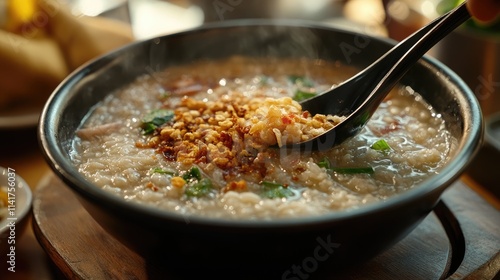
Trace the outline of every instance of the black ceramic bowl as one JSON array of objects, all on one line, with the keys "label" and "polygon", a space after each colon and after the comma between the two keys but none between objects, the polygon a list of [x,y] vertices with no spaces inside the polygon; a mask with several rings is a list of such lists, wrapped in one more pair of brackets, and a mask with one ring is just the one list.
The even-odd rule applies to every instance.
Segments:
[{"label": "black ceramic bowl", "polygon": [[[128,202],[93,185],[80,174],[70,160],[71,143],[76,130],[91,107],[115,90],[131,82],[138,76],[170,66],[205,58],[221,58],[233,55],[319,58],[340,61],[348,65],[364,67],[374,61],[392,46],[392,42],[342,30],[299,23],[240,21],[223,23],[132,44],[97,59],[74,72],[57,88],[48,101],[42,113],[39,129],[40,142],[47,160],[57,175],[76,193],[84,207],[104,229],[128,246],[147,257],[148,262],[159,261],[166,271],[177,271],[183,274],[195,271],[197,267],[204,267],[204,277],[212,270],[243,274],[262,269],[277,274],[266,274],[291,279],[311,275],[320,267],[331,269],[332,265],[357,262],[371,257],[399,241],[417,226],[438,202],[443,191],[458,178],[480,146],[482,131],[482,119],[479,105],[472,93],[456,74],[435,60],[424,58],[406,74],[401,82],[419,92],[445,119],[449,129],[459,141],[459,148],[439,175],[433,176],[410,191],[378,203],[354,210],[330,213],[326,215],[269,222],[214,220],[192,217],[188,219],[179,215],[142,205]],[[302,276],[295,270],[293,265],[303,267]]]}]

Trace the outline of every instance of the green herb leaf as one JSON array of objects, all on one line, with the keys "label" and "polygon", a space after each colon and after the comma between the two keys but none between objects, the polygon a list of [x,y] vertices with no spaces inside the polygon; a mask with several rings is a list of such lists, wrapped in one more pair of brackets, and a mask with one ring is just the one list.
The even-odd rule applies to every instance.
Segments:
[{"label": "green herb leaf", "polygon": [[369,174],[373,174],[374,172],[373,168],[371,167],[364,167],[346,168],[337,167],[333,167],[329,169],[332,170],[334,172],[345,174],[362,174],[364,173]]},{"label": "green herb leaf", "polygon": [[293,191],[292,191],[281,184],[277,183],[264,181],[260,184],[263,186],[261,196],[271,199],[278,198],[286,198],[294,195]]},{"label": "green herb leaf", "polygon": [[151,123],[143,123],[143,125],[141,126],[143,130],[143,134],[145,134],[145,135],[153,133],[157,127],[157,126]]},{"label": "green herb leaf", "polygon": [[288,76],[289,80],[294,84],[300,87],[306,87],[311,88],[315,86],[314,82],[310,79],[304,76],[295,75],[292,75]]},{"label": "green herb leaf", "polygon": [[[159,122],[159,121],[167,119],[165,122],[173,118],[174,114],[174,111],[166,109],[158,109],[152,111],[143,118],[143,122]],[[157,121],[154,120],[157,119]]]},{"label": "green herb leaf", "polygon": [[192,167],[190,170],[183,175],[183,179],[187,181],[189,181],[193,179],[197,180],[195,181],[200,181],[202,178],[201,172],[198,167]]},{"label": "green herb leaf", "polygon": [[259,84],[262,85],[267,85],[269,81],[269,77],[265,75],[260,75],[259,78]]},{"label": "green herb leaf", "polygon": [[370,174],[374,173],[374,172],[373,168],[369,166],[365,167],[333,167],[329,159],[325,157],[321,161],[317,163],[318,166],[334,172],[345,174],[360,174],[365,173]]},{"label": "green herb leaf", "polygon": [[371,148],[378,151],[385,152],[391,150],[391,148],[388,144],[384,139],[381,139],[372,144]]},{"label": "green herb leaf", "polygon": [[172,96],[172,92],[170,91],[163,91],[162,93],[161,91],[160,99],[163,100],[170,98]]},{"label": "green herb leaf", "polygon": [[263,181],[262,183],[261,181],[261,185],[265,188],[274,188],[283,187],[283,185],[279,183],[271,182],[267,181]]},{"label": "green herb leaf", "polygon": [[297,90],[295,93],[295,95],[293,97],[294,100],[299,102],[313,97],[316,96],[316,92],[308,92],[300,90]]},{"label": "green herb leaf", "polygon": [[213,188],[212,181],[206,178],[204,178],[194,183],[187,186],[185,190],[185,192],[186,196],[191,197],[201,197],[207,195]]},{"label": "green herb leaf", "polygon": [[329,159],[325,157],[321,160],[321,161],[317,163],[318,166],[323,168],[330,169],[331,169],[331,163]]},{"label": "green herb leaf", "polygon": [[171,175],[176,175],[176,172],[171,170],[168,170],[160,168],[156,167],[158,168],[153,168],[152,172],[155,173]]},{"label": "green herb leaf", "polygon": [[145,134],[149,134],[153,133],[155,129],[169,121],[173,119],[175,113],[171,110],[162,109],[158,109],[151,112],[147,115],[144,117],[142,125],[143,133]]}]

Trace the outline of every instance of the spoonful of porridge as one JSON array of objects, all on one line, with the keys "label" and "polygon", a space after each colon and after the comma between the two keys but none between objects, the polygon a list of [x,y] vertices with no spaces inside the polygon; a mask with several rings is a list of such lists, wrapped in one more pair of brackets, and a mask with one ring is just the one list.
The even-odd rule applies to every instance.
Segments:
[{"label": "spoonful of porridge", "polygon": [[313,115],[317,114],[333,116],[343,116],[333,127],[320,135],[308,139],[304,141],[292,143],[288,142],[282,147],[306,150],[323,150],[328,149],[359,133],[380,104],[391,90],[411,67],[431,48],[443,38],[470,17],[465,1],[458,7],[433,21],[405,39],[394,47],[372,64],[351,78],[332,89],[318,95],[308,96],[301,102],[302,110],[307,111]]}]

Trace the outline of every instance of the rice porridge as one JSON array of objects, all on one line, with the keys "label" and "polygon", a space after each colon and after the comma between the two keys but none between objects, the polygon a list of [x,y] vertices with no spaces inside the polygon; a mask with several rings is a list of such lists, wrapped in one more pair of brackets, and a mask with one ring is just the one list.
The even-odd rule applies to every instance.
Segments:
[{"label": "rice porridge", "polygon": [[420,96],[409,88],[402,86],[392,91],[360,134],[327,151],[302,153],[282,148],[285,144],[306,140],[328,130],[343,120],[342,116],[313,115],[302,110],[298,102],[325,90],[354,74],[356,70],[336,63],[317,60],[291,59],[253,59],[241,57],[234,57],[220,61],[202,61],[186,65],[172,67],[151,75],[142,76],[127,86],[111,94],[89,112],[74,140],[72,158],[81,173],[94,184],[127,200],[148,204],[184,215],[195,215],[231,219],[270,219],[316,215],[359,207],[404,192],[440,170],[457,144],[445,127],[444,122]]}]

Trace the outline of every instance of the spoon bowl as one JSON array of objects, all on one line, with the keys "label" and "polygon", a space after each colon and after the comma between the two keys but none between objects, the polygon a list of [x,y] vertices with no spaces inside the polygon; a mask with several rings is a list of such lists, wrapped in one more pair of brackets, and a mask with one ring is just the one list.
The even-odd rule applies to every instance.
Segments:
[{"label": "spoon bowl", "polygon": [[313,114],[318,114],[346,116],[345,120],[323,134],[302,142],[290,144],[284,147],[305,150],[326,150],[359,133],[364,126],[387,95],[403,76],[427,51],[448,34],[468,19],[470,15],[464,2],[460,6],[438,18],[422,28],[398,44],[372,64],[348,80],[326,92],[301,102],[302,108]]}]

